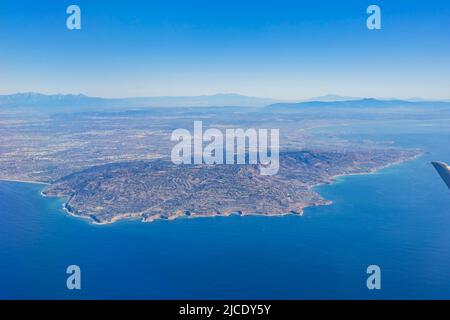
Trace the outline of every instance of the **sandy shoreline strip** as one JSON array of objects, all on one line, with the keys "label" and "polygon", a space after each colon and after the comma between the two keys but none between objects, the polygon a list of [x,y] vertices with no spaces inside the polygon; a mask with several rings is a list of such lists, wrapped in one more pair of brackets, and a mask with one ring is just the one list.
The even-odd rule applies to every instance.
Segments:
[{"label": "sandy shoreline strip", "polygon": [[0,183],[1,181],[10,182],[15,182],[22,183],[35,184],[46,185],[50,185],[50,183],[44,182],[34,181],[24,180],[14,179],[0,178]]}]

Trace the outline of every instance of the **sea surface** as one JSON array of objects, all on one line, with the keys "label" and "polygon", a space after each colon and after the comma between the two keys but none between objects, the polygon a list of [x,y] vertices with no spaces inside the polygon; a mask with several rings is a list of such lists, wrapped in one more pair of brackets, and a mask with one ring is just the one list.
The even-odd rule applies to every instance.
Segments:
[{"label": "sea surface", "polygon": [[[367,175],[357,175],[340,178],[333,184],[316,188],[324,197],[333,201],[333,205],[308,208],[303,216],[265,217],[241,216],[188,219],[147,223],[124,221],[104,226],[91,225],[88,221],[69,216],[61,208],[63,200],[40,197],[43,185],[0,181],[0,298],[51,299],[133,298],[164,299],[172,298],[181,299],[379,299],[383,298],[450,299],[450,192],[429,163],[432,159],[450,162],[449,132],[406,130],[405,134],[387,130],[382,135],[368,128],[366,133],[359,133],[358,139],[395,140],[398,147],[420,147],[425,153],[422,157]],[[66,289],[66,267],[73,264],[81,266],[81,291]],[[373,263],[381,268],[381,290],[371,291],[366,288],[366,268]]]}]

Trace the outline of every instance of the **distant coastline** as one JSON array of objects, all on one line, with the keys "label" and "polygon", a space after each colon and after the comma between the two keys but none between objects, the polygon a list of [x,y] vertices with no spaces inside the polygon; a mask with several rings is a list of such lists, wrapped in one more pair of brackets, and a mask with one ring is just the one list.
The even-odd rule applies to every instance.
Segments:
[{"label": "distant coastline", "polygon": [[328,180],[311,186],[309,189],[314,189],[321,186],[326,185],[331,185],[337,182],[339,178],[344,178],[352,176],[365,175],[369,175],[378,173],[378,172],[391,167],[402,164],[406,162],[412,161],[424,155],[424,152],[420,152],[420,153],[409,158],[405,159],[397,160],[385,165],[373,168],[365,172],[351,173],[343,174],[339,174],[331,177]]},{"label": "distant coastline", "polygon": [[50,183],[44,182],[34,181],[26,180],[14,179],[4,178],[0,178],[0,181],[11,182],[25,183],[30,184],[48,185],[50,185]]}]

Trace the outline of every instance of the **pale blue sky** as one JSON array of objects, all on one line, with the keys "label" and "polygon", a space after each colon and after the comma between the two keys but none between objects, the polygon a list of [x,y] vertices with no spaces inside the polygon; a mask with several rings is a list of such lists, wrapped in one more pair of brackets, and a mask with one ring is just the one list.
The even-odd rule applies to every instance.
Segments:
[{"label": "pale blue sky", "polygon": [[[298,99],[330,93],[352,96],[450,98],[450,0],[425,1],[375,0],[340,1],[336,0],[296,1],[193,0],[177,1],[170,0],[152,1],[38,0],[34,1],[2,0],[0,4],[0,94],[28,91],[48,93],[82,93],[90,95],[110,97],[234,93],[283,99]],[[82,11],[82,30],[70,31],[65,28],[66,9],[69,4],[78,4]],[[378,4],[382,10],[382,31],[369,31],[366,27],[366,8],[371,4]]]}]

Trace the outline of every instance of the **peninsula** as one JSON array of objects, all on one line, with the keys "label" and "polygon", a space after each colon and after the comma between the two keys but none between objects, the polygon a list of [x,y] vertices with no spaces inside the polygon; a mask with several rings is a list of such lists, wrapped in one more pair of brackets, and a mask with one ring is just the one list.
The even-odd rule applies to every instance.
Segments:
[{"label": "peninsula", "polygon": [[280,169],[278,174],[273,176],[264,176],[259,174],[258,165],[175,165],[170,160],[160,159],[145,161],[134,161],[96,166],[64,177],[49,185],[43,192],[45,196],[68,197],[65,208],[72,215],[91,219],[93,223],[100,224],[110,223],[123,219],[138,219],[149,222],[159,219],[175,219],[181,217],[227,216],[232,214],[251,215],[266,215],[302,214],[305,207],[323,205],[331,203],[311,189],[315,185],[332,182],[333,177],[350,174],[369,173],[392,164],[407,160],[417,155],[418,151],[389,149],[360,152],[328,152],[313,150],[286,152],[280,153]]}]

